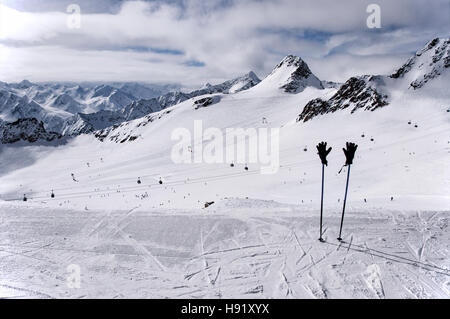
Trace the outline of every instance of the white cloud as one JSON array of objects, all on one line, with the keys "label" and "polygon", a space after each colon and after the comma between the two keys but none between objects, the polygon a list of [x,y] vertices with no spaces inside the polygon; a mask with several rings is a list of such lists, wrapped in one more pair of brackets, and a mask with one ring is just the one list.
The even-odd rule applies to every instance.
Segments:
[{"label": "white cloud", "polygon": [[316,70],[315,73],[319,78],[331,81],[342,82],[353,76],[369,74],[374,75],[386,75],[391,74],[403,64],[410,55],[391,55],[369,56],[363,56],[344,54],[337,54],[323,58],[315,58],[305,59],[312,70]]},{"label": "white cloud", "polygon": [[[253,70],[263,77],[285,54],[298,54],[311,63],[312,70],[324,79],[344,81],[349,73],[385,73],[412,51],[418,49],[428,40],[438,35],[446,35],[449,23],[444,8],[446,1],[436,1],[430,4],[416,0],[378,1],[382,9],[382,30],[369,30],[365,24],[367,16],[366,7],[371,1],[352,0],[348,1],[318,0],[232,1],[225,5],[219,0],[210,1],[188,0],[182,2],[182,6],[175,3],[130,1],[125,2],[117,13],[102,13],[82,14],[81,29],[68,29],[66,25],[67,14],[63,12],[21,12],[2,6],[3,15],[8,17],[3,22],[0,37],[3,52],[0,56],[0,79],[5,81],[18,80],[23,76],[36,81],[57,80],[96,80],[168,82],[179,82],[192,85],[223,80]],[[138,47],[149,47],[164,50],[176,50],[184,53],[179,55],[126,51]],[[205,67],[188,67],[183,63],[191,60],[203,62]]]}]

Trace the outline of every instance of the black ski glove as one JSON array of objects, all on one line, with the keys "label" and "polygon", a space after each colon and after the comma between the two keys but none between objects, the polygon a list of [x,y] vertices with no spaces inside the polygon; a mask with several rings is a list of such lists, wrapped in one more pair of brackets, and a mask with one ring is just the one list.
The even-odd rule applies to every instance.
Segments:
[{"label": "black ski glove", "polygon": [[347,142],[346,145],[346,150],[344,147],[343,150],[346,157],[346,166],[353,164],[353,160],[358,146],[354,143]]},{"label": "black ski glove", "polygon": [[318,154],[323,164],[327,166],[328,164],[327,157],[329,153],[330,153],[332,149],[331,146],[327,151],[327,143],[325,142],[321,142],[316,146],[318,151]]}]

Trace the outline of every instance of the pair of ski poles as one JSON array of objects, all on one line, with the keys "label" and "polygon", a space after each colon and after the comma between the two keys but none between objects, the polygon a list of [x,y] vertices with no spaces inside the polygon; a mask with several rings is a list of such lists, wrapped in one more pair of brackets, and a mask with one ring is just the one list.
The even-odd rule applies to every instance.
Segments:
[{"label": "pair of ski poles", "polygon": [[[348,166],[347,177],[343,207],[339,235],[338,240],[342,242],[342,231],[344,219],[348,190],[350,174],[350,169],[353,162],[354,157],[356,150],[358,146],[353,143],[347,142],[346,146],[343,150],[346,157],[346,162],[345,166]],[[324,239],[322,238],[323,230],[322,232],[323,218],[323,208],[324,186],[324,182],[325,168],[328,164],[327,157],[332,149],[331,147],[327,149],[327,142],[322,142],[317,145],[318,154],[322,162],[322,182],[321,201],[320,224],[320,235],[319,240],[324,243]]]}]

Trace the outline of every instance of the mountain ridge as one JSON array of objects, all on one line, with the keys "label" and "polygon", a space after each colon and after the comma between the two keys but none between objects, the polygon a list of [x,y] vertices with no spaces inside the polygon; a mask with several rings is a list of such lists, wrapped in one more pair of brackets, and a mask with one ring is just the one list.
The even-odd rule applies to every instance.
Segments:
[{"label": "mountain ridge", "polygon": [[306,122],[318,116],[350,108],[352,114],[359,109],[363,109],[367,111],[373,111],[379,108],[389,106],[393,88],[406,92],[412,88],[414,92],[424,87],[432,80],[443,74],[449,74],[448,69],[450,65],[450,59],[449,55],[450,47],[450,38],[435,38],[427,43],[423,48],[417,51],[415,55],[411,57],[396,71],[390,75],[367,75],[352,77],[343,84],[335,94],[327,100],[319,98],[310,101],[304,106],[302,111],[297,118],[296,122]]}]

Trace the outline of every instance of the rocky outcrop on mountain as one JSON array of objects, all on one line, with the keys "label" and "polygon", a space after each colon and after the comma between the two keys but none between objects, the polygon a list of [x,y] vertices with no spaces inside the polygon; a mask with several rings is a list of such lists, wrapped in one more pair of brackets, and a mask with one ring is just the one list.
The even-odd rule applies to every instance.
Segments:
[{"label": "rocky outcrop on mountain", "polygon": [[388,95],[383,93],[380,88],[384,85],[383,77],[379,76],[364,76],[362,77],[352,77],[327,101],[318,98],[307,103],[302,112],[296,120],[305,122],[316,116],[334,112],[348,108],[351,108],[351,114],[360,108],[369,111],[373,111],[388,104]]},{"label": "rocky outcrop on mountain", "polygon": [[306,104],[301,114],[300,114],[297,119],[297,123],[301,121],[306,122],[319,115],[323,115],[327,113],[332,112],[331,109],[331,104],[327,101],[320,98],[318,98],[310,101]]},{"label": "rocky outcrop on mountain", "polygon": [[331,88],[338,89],[344,84],[342,83],[330,81],[321,81],[322,86],[326,89],[327,88]]},{"label": "rocky outcrop on mountain", "polygon": [[217,95],[215,96],[207,97],[199,99],[194,102],[194,109],[196,109],[196,110],[200,108],[207,107],[214,104],[219,103],[221,99],[219,95],[218,97]]},{"label": "rocky outcrop on mountain", "polygon": [[403,79],[407,81],[410,87],[415,90],[423,87],[426,83],[440,75],[448,69],[450,65],[450,39],[448,38],[444,39],[436,38],[431,41],[421,50],[417,51],[415,55],[408,59],[408,61],[394,73],[390,77],[394,79]]},{"label": "rocky outcrop on mountain", "polygon": [[22,141],[33,143],[40,141],[49,142],[61,139],[62,137],[59,133],[53,132],[48,132],[44,127],[44,123],[41,121],[39,121],[35,118],[23,118],[25,119],[20,119],[14,122],[0,122],[0,142],[3,144],[12,144],[17,142]]}]

